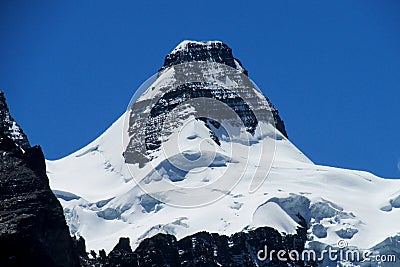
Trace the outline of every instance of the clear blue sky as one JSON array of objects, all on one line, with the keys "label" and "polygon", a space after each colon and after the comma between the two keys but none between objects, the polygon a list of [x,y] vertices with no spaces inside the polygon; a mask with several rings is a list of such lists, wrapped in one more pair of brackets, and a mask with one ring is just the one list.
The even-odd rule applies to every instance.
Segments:
[{"label": "clear blue sky", "polygon": [[165,55],[184,39],[207,40],[221,40],[227,43],[248,70],[250,76],[278,108],[285,122],[290,140],[316,163],[347,168],[366,170],[385,177],[400,177],[400,1],[393,0],[383,1],[257,1],[148,1],[27,1],[1,0],[0,8],[0,89],[5,91],[12,113],[28,135],[32,144],[41,144],[48,159],[60,158],[86,145],[100,134],[123,113],[131,97],[140,84],[157,71],[162,64]]}]

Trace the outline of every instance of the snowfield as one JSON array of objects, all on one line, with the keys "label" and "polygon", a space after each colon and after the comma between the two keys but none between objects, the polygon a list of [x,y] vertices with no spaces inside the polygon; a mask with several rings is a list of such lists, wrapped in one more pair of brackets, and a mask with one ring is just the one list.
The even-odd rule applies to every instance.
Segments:
[{"label": "snowfield", "polygon": [[[267,179],[255,193],[249,193],[249,181],[244,178],[225,197],[210,205],[191,209],[175,207],[163,204],[145,195],[132,178],[124,162],[121,136],[124,116],[121,116],[106,132],[90,144],[76,152],[62,159],[51,161],[46,161],[51,187],[62,204],[71,233],[83,236],[86,240],[87,248],[98,250],[104,247],[108,252],[115,246],[121,236],[131,237],[133,249],[144,239],[160,232],[173,234],[180,238],[203,230],[227,235],[261,226],[270,226],[284,233],[294,233],[297,226],[295,215],[299,212],[314,227],[321,225],[326,229],[327,237],[320,237],[310,232],[315,240],[329,244],[336,244],[340,238],[348,238],[349,244],[365,249],[374,246],[388,237],[400,233],[400,183],[396,180],[383,179],[366,172],[315,165],[288,140],[280,135],[280,140],[276,140],[276,148],[274,161]],[[338,231],[350,229],[358,230],[353,236],[342,234]],[[178,182],[200,182],[194,176]],[[137,175],[146,177],[146,174],[138,172]],[[262,141],[268,142],[268,138]]]}]

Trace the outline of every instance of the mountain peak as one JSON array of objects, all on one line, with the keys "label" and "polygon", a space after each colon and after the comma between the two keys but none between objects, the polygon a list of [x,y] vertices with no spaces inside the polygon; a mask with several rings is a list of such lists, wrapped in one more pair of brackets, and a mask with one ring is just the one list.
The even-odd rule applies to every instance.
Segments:
[{"label": "mountain peak", "polygon": [[247,75],[247,71],[242,66],[241,62],[236,58],[232,55],[232,50],[229,46],[224,43],[220,41],[202,41],[184,40],[174,49],[166,56],[162,69],[164,69],[176,65],[189,62],[199,61],[203,61],[214,62],[224,64],[231,67],[239,70]]}]

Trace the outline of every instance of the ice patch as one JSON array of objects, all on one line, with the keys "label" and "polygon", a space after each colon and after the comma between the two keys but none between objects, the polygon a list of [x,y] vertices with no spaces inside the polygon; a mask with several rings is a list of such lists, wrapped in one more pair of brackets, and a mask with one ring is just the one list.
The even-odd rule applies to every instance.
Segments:
[{"label": "ice patch", "polygon": [[67,201],[76,200],[80,199],[80,197],[72,193],[59,190],[53,190],[54,195],[58,198]]}]

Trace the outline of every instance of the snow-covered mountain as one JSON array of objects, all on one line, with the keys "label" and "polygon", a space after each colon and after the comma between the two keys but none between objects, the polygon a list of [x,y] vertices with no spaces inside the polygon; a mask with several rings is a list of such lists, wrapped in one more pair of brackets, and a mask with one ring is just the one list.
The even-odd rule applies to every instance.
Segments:
[{"label": "snow-covered mountain", "polygon": [[309,236],[308,246],[313,247],[321,244],[336,245],[339,240],[346,240],[349,245],[364,249],[369,249],[400,233],[400,181],[383,179],[366,172],[316,165],[288,140],[284,125],[276,109],[247,76],[247,72],[228,46],[218,41],[206,42],[184,41],[168,55],[162,68],[137,91],[128,108],[102,135],[85,147],[62,159],[46,162],[51,188],[62,204],[71,234],[83,236],[89,249],[110,251],[122,236],[130,237],[132,247],[136,248],[144,239],[159,233],[168,233],[180,238],[203,231],[228,235],[265,226],[273,227],[282,233],[295,233],[299,223],[299,214],[307,221]]}]

